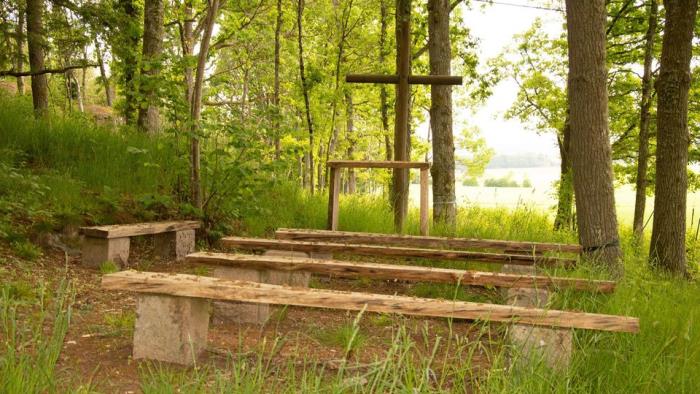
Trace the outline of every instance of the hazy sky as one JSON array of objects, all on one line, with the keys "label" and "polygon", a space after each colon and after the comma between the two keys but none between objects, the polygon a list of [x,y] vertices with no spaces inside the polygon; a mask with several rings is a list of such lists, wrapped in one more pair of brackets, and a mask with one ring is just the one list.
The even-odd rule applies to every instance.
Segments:
[{"label": "hazy sky", "polygon": [[[464,120],[468,120],[469,124],[476,125],[480,128],[482,135],[497,154],[507,154],[527,152],[542,153],[558,158],[558,150],[555,137],[550,133],[540,135],[517,120],[505,120],[502,115],[512,105],[517,93],[517,85],[511,80],[504,80],[494,90],[493,96],[475,114],[455,107],[454,132],[458,137]],[[472,2],[472,10],[463,10],[464,20],[472,35],[479,40],[479,58],[485,60],[497,55],[512,42],[513,35],[523,32],[528,29],[537,18],[542,19],[544,29],[552,36],[560,34],[563,28],[564,16],[558,12],[494,4],[483,7],[476,2]],[[533,5],[537,2],[524,0],[503,0],[510,4]],[[425,123],[418,132],[422,135],[428,131]]]}]

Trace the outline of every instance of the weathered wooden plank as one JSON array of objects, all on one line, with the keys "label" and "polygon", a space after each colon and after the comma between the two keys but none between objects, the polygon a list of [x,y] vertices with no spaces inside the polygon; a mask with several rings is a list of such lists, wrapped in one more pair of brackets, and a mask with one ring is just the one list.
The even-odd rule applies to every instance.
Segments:
[{"label": "weathered wooden plank", "polygon": [[[425,75],[409,75],[407,78],[409,85],[413,84],[434,85],[463,85],[463,78],[460,76]],[[398,75],[366,74],[346,74],[346,82],[351,83],[392,84],[398,84],[400,79]]]},{"label": "weathered wooden plank", "polygon": [[553,252],[581,253],[581,245],[497,240],[477,239],[457,238],[430,236],[420,236],[338,231],[281,228],[276,231],[276,239],[306,241],[351,243],[378,245],[403,246],[427,248],[458,249],[495,249],[530,253]]},{"label": "weathered wooden plank", "polygon": [[160,233],[187,230],[197,229],[201,227],[200,221],[168,221],[166,222],[156,222],[116,225],[112,225],[88,227],[81,227],[80,231],[84,235],[97,238],[118,238],[134,236],[158,234]]},{"label": "weathered wooden plank", "polygon": [[504,263],[520,265],[554,265],[571,266],[575,264],[577,260],[543,256],[537,256],[522,254],[502,254],[456,250],[443,250],[369,245],[311,242],[234,237],[224,237],[220,242],[222,246],[229,248],[260,250],[280,250],[308,252],[342,253],[351,254],[380,256],[409,257],[444,260],[477,261],[503,264]]},{"label": "weathered wooden plank", "polygon": [[591,280],[569,278],[473,271],[466,270],[359,262],[291,257],[200,252],[187,255],[187,262],[196,264],[217,265],[263,270],[300,271],[346,278],[368,277],[374,279],[380,279],[457,284],[473,286],[489,286],[511,288],[571,289],[607,293],[614,291],[616,285],[615,281]]},{"label": "weathered wooden plank", "polygon": [[635,333],[639,331],[639,320],[632,317],[552,310],[468,302],[439,300],[400,296],[370,294],[354,292],[296,288],[267,284],[239,281],[227,281],[222,279],[181,274],[170,274],[127,271],[102,276],[102,289],[210,299],[283,305],[349,310],[365,310],[373,312],[491,321],[568,328],[574,328]]},{"label": "weathered wooden plank", "polygon": [[395,168],[414,168],[419,169],[426,168],[430,168],[430,163],[428,162],[393,161],[361,161],[339,160],[327,161],[327,164],[331,168]]},{"label": "weathered wooden plank", "polygon": [[423,167],[420,171],[420,232],[422,236],[427,236],[429,229],[429,204],[428,199],[429,195],[428,184],[428,169]]}]

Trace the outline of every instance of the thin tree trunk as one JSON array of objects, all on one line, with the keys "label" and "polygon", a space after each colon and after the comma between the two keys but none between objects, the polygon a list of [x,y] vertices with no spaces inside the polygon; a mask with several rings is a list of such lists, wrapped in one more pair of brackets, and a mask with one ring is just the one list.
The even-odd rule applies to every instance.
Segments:
[{"label": "thin tree trunk", "polygon": [[163,0],[146,0],[144,4],[144,27],[141,72],[141,99],[145,102],[139,106],[138,121],[137,120],[139,129],[148,133],[157,133],[160,129],[160,120],[158,104],[158,94],[157,89],[160,65],[163,48],[164,26],[164,5]]},{"label": "thin tree trunk", "polygon": [[302,39],[303,34],[302,25],[302,19],[304,4],[304,0],[298,0],[297,5],[297,21],[298,43],[298,51],[299,69],[301,82],[301,86],[304,99],[306,120],[309,138],[309,144],[307,160],[309,173],[309,188],[311,193],[314,193],[314,141],[314,136],[313,125],[311,117],[309,95],[304,68],[303,48]]},{"label": "thin tree trunk", "polygon": [[[21,4],[17,6],[18,19],[15,32],[16,46],[17,46],[15,67],[17,72],[22,72],[24,65],[24,56],[23,51],[25,39],[25,9]],[[21,76],[16,78],[17,93],[20,95],[24,95],[25,91],[24,84],[24,80]]]},{"label": "thin tree trunk", "polygon": [[219,0],[210,0],[208,6],[203,35],[200,45],[196,74],[192,90],[191,113],[191,184],[192,202],[195,207],[199,209],[203,209],[202,198],[202,190],[200,170],[200,147],[199,143],[200,133],[200,124],[202,101],[202,93],[206,61],[208,56],[211,38],[219,7]]},{"label": "thin tree trunk", "polygon": [[66,74],[68,78],[70,90],[69,94],[77,101],[78,107],[79,112],[83,113],[84,111],[83,95],[81,85],[78,80],[75,74],[74,70],[69,70]]},{"label": "thin tree trunk", "polygon": [[645,38],[644,69],[642,83],[642,96],[640,106],[640,123],[636,183],[635,208],[633,226],[635,236],[641,237],[643,233],[646,199],[648,158],[649,154],[649,130],[652,84],[652,69],[654,38],[656,34],[658,7],[657,0],[650,0],[648,26]]},{"label": "thin tree trunk", "polygon": [[[455,148],[453,139],[452,120],[452,107],[451,86],[432,85],[431,90],[430,123],[432,134],[433,164],[431,168],[433,199],[433,216],[435,224],[444,224],[454,229],[456,217],[455,174]],[[428,4],[429,20],[429,58],[431,75],[450,75],[451,49],[449,26],[450,0],[429,0]]]},{"label": "thin tree trunk", "polygon": [[621,274],[622,267],[621,262],[622,253],[619,242],[615,204],[611,155],[608,128],[608,109],[606,55],[606,15],[605,0],[566,0],[566,14],[568,30],[569,60],[568,95],[570,114],[571,140],[571,154],[576,200],[577,221],[579,229],[579,239],[586,255],[596,258],[614,273]]},{"label": "thin tree trunk", "polygon": [[[83,106],[86,101],[88,101],[86,99],[87,83],[86,85],[87,71],[87,66],[84,66],[81,71],[81,98]],[[88,64],[87,53],[87,47],[83,47],[83,60],[84,64]]]},{"label": "thin tree trunk", "polygon": [[[29,55],[30,69],[33,74],[44,70],[44,34],[42,20],[44,9],[44,5],[43,0],[27,0],[26,6],[27,26],[28,50]],[[48,112],[48,88],[47,77],[45,74],[31,75],[32,96],[34,112],[37,117],[45,116]]]},{"label": "thin tree trunk", "polygon": [[281,143],[280,120],[281,115],[279,106],[280,102],[279,98],[280,94],[280,79],[279,75],[280,71],[280,64],[281,34],[283,13],[282,6],[282,0],[277,0],[277,14],[275,32],[274,66],[274,92],[273,96],[274,112],[273,128],[274,130],[275,160],[280,160],[281,154]]},{"label": "thin tree trunk", "polygon": [[[349,90],[345,91],[346,111],[346,139],[348,142],[348,147],[346,153],[347,160],[354,160],[354,155],[355,143],[356,143],[354,127],[354,106],[352,96]],[[348,168],[347,194],[354,194],[356,190],[356,175],[353,168]]]},{"label": "thin tree trunk", "polygon": [[574,193],[573,184],[570,154],[571,134],[570,121],[567,115],[561,135],[557,138],[560,154],[560,177],[557,195],[558,199],[557,210],[554,223],[554,230],[560,230],[570,228],[572,220],[572,210]]},{"label": "thin tree trunk", "polygon": [[[389,109],[387,85],[381,83],[380,88],[380,108],[382,132],[384,137],[386,161],[391,161],[393,156],[393,150],[390,137],[388,113]],[[381,19],[379,45],[379,63],[383,68],[388,54],[386,48],[386,40],[388,20],[387,0],[381,0],[380,7]]]},{"label": "thin tree trunk", "polygon": [[107,106],[111,107],[113,103],[112,102],[112,94],[109,79],[107,76],[103,56],[99,42],[96,38],[95,41],[95,46],[96,54],[99,66],[100,74],[105,92],[105,97]]},{"label": "thin tree trunk", "polygon": [[[135,80],[136,75],[137,59],[135,50],[138,46],[140,37],[138,33],[138,9],[133,0],[118,0],[120,8],[127,17],[128,26],[122,26],[123,34],[122,38],[126,41],[122,46],[128,48],[121,53],[120,60],[122,72],[121,78],[124,88],[123,94],[124,98],[123,114],[126,125],[133,125],[137,109],[137,96]],[[113,49],[112,53],[115,53]]]},{"label": "thin tree trunk", "polygon": [[692,41],[698,4],[698,0],[665,0],[666,17],[659,74],[656,84],[657,98],[657,127],[656,178],[654,208],[654,219],[651,238],[650,261],[652,265],[673,273],[687,276],[685,245],[686,237],[686,208],[688,149],[690,140],[688,130],[688,99],[690,84],[690,62],[692,54]]}]

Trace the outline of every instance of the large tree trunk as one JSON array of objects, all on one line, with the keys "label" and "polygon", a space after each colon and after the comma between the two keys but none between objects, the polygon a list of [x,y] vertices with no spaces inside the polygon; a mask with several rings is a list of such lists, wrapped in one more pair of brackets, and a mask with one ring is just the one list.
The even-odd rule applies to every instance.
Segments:
[{"label": "large tree trunk", "polygon": [[[435,224],[444,224],[454,229],[456,216],[455,175],[455,151],[452,127],[452,107],[451,86],[441,85],[432,85],[431,90],[430,125],[432,133],[433,163],[431,169],[433,197],[433,216]],[[428,4],[429,20],[429,41],[430,75],[450,75],[451,49],[449,26],[450,0],[429,0]]]},{"label": "large tree trunk", "polygon": [[574,183],[579,240],[587,255],[593,257],[610,268],[612,272],[620,273],[622,253],[619,242],[614,194],[612,166],[608,127],[608,109],[606,55],[606,37],[605,33],[606,17],[605,0],[566,0],[566,12],[568,31],[569,60],[568,95],[570,114],[571,140],[571,154]]},{"label": "large tree trunk", "polygon": [[150,133],[155,133],[159,131],[160,127],[160,121],[158,103],[159,99],[157,89],[160,66],[163,49],[164,23],[164,5],[163,0],[146,0],[144,4],[144,27],[140,86],[142,103],[139,107],[138,120],[138,127],[143,131]]},{"label": "large tree trunk", "polygon": [[557,137],[560,154],[560,179],[557,193],[558,197],[557,211],[554,224],[554,229],[559,230],[569,228],[571,224],[573,200],[574,194],[570,154],[571,134],[570,121],[567,115],[561,135]]},{"label": "large tree trunk", "polygon": [[664,4],[666,11],[666,17],[659,75],[656,83],[657,99],[657,128],[656,177],[653,226],[651,238],[650,260],[652,265],[677,274],[687,275],[686,256],[685,249],[687,173],[689,139],[688,126],[688,97],[690,85],[690,62],[692,54],[692,43],[695,18],[698,6],[698,0],[665,0]]},{"label": "large tree trunk", "polygon": [[[401,80],[407,81],[410,72],[411,44],[410,30],[411,8],[411,0],[396,0],[396,32],[397,52],[396,67],[400,82],[397,84],[395,109],[396,117],[394,135],[394,161],[410,161],[410,132],[409,128],[410,118],[410,86]],[[408,209],[409,174],[408,169],[393,169],[392,199],[395,229],[399,232],[403,232],[404,224]]]},{"label": "large tree trunk", "polygon": [[[44,70],[44,34],[42,22],[42,17],[44,10],[44,5],[43,0],[27,0],[26,4],[28,48],[30,67],[31,73],[37,73]],[[33,106],[36,116],[40,117],[48,114],[48,86],[46,74],[33,75],[31,77],[32,94]]]},{"label": "large tree trunk", "polygon": [[100,76],[103,84],[103,88],[105,91],[105,97],[107,106],[112,107],[112,94],[109,79],[106,73],[106,69],[104,64],[104,60],[99,41],[95,38],[95,47],[96,55],[98,62],[100,72]]},{"label": "large tree trunk", "polygon": [[[387,86],[384,84],[380,84],[380,108],[382,132],[384,137],[385,147],[385,155],[387,161],[391,161],[393,156],[393,151],[389,129],[389,119],[388,114],[389,110]],[[381,0],[380,8],[381,18],[379,46],[379,64],[383,67],[388,53],[386,49],[386,40],[388,20],[387,0]]]},{"label": "large tree trunk", "polygon": [[309,143],[307,158],[307,162],[309,178],[309,188],[311,193],[314,194],[314,137],[313,124],[311,116],[309,94],[305,75],[302,38],[303,34],[302,24],[302,20],[304,4],[304,0],[298,0],[297,5],[297,18],[298,58],[302,92],[304,100],[306,121],[308,129]]},{"label": "large tree trunk", "polygon": [[200,133],[200,125],[202,101],[202,94],[204,75],[210,44],[213,29],[219,7],[219,0],[210,0],[208,6],[203,35],[200,44],[196,74],[192,91],[192,98],[190,106],[191,120],[191,184],[192,202],[195,207],[199,209],[203,208],[201,179],[200,168],[200,147],[199,143]]},{"label": "large tree trunk", "polygon": [[650,112],[652,85],[652,70],[654,38],[656,34],[658,7],[657,0],[650,0],[648,26],[645,38],[644,69],[642,83],[642,94],[640,106],[640,121],[638,155],[637,165],[636,186],[635,206],[633,226],[635,236],[640,237],[643,235],[643,231],[646,201],[647,177],[647,173],[649,150],[649,136]]},{"label": "large tree trunk", "polygon": [[[18,18],[15,32],[16,48],[16,52],[15,67],[16,71],[21,73],[23,71],[24,63],[24,56],[23,51],[25,39],[25,8],[20,4],[17,8]],[[21,76],[16,78],[17,94],[24,95],[24,80]]]},{"label": "large tree trunk", "polygon": [[281,35],[283,11],[282,8],[282,0],[277,0],[277,14],[275,32],[274,65],[274,91],[273,95],[274,113],[273,127],[274,131],[275,160],[279,160],[281,156],[281,143],[280,120],[281,115],[279,106],[280,104],[279,98],[280,94],[280,79],[279,75],[280,69],[280,63]]}]

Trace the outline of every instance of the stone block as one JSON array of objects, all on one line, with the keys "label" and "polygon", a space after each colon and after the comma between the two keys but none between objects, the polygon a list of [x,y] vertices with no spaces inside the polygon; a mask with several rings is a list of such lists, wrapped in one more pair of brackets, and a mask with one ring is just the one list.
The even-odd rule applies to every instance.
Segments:
[{"label": "stone block", "polygon": [[184,230],[155,234],[155,246],[154,250],[155,254],[163,259],[179,261],[183,260],[187,255],[195,251],[195,230],[189,229],[191,230]]},{"label": "stone block", "polygon": [[[310,276],[309,272],[294,272],[278,270],[259,270],[244,268],[218,266],[212,271],[212,276],[228,280],[238,280],[298,287],[308,287]],[[267,304],[221,301],[215,301],[214,306],[214,317],[215,321],[255,324],[266,324],[275,308]],[[304,258],[308,257],[306,253],[298,252],[274,251],[267,251],[264,255]]]},{"label": "stone block", "polygon": [[105,238],[85,237],[82,246],[82,259],[83,265],[94,267],[99,267],[104,261],[112,261],[118,265],[123,266],[127,263],[129,255],[130,241],[130,237],[118,238]]},{"label": "stone block", "polygon": [[[571,359],[572,345],[572,329],[549,328],[518,324],[513,324],[508,331],[508,336],[515,353],[511,359],[526,363],[542,361],[552,369],[567,369]],[[544,289],[522,288],[510,288],[505,291],[506,302],[510,305],[526,307],[546,308],[550,293]],[[527,266],[503,265],[503,272],[526,275],[533,275],[537,273],[536,268]]]},{"label": "stone block", "polygon": [[196,298],[161,295],[140,294],[137,299],[136,322],[134,331],[133,358],[156,360],[185,365],[191,365],[206,348],[209,319],[209,300]]}]

